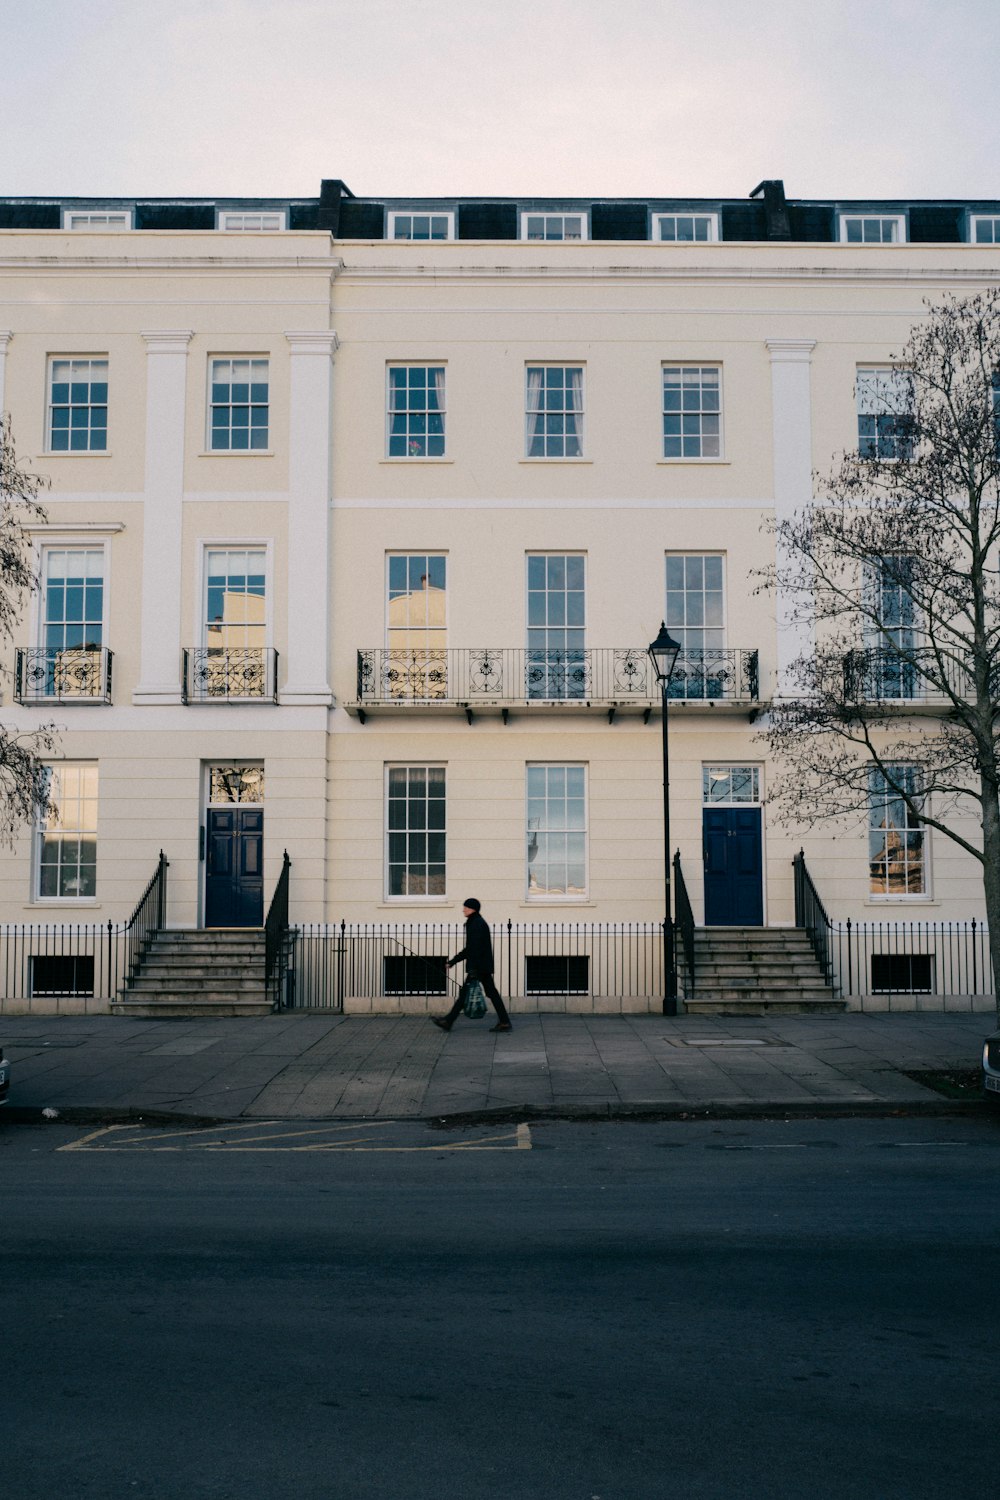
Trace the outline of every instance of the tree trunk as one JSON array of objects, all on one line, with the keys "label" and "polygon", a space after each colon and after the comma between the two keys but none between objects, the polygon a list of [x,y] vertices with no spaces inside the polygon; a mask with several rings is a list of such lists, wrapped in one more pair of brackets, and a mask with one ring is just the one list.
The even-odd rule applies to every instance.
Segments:
[{"label": "tree trunk", "polygon": [[1000,1025],[1000,805],[996,787],[983,775],[981,781],[982,804],[983,850],[984,857],[983,880],[995,1000],[997,1011],[998,1025]]}]

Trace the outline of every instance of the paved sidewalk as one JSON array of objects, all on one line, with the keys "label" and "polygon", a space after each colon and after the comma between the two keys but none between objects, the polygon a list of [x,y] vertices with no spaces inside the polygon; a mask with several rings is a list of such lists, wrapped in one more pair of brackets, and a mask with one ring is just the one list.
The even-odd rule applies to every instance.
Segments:
[{"label": "paved sidewalk", "polygon": [[942,1096],[905,1076],[906,1071],[976,1068],[991,1016],[963,1014],[851,1015],[760,1018],[534,1015],[516,1019],[512,1034],[493,1035],[486,1024],[461,1021],[448,1036],[422,1018],[346,1018],[338,1015],[280,1014],[257,1019],[179,1020],[0,1017],[0,1039],[13,1063],[10,1116],[30,1118],[46,1107],[80,1118],[171,1115],[206,1118],[403,1119],[494,1113],[572,1117],[647,1114],[880,1111],[954,1109]]}]

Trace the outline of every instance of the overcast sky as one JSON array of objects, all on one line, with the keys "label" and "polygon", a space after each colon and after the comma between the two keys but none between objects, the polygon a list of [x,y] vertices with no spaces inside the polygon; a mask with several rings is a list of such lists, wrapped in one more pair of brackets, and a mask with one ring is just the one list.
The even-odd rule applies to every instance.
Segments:
[{"label": "overcast sky", "polygon": [[620,0],[0,0],[0,195],[316,195],[321,177],[342,177],[357,195],[744,196],[764,177],[782,177],[790,197],[1000,197],[996,88],[1000,41],[1000,0]]}]

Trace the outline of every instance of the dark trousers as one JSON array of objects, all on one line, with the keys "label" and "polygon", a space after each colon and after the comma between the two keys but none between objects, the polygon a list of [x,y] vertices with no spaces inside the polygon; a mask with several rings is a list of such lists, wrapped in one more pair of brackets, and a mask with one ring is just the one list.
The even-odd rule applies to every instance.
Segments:
[{"label": "dark trousers", "polygon": [[[467,971],[467,980],[477,980],[482,984],[485,995],[490,1000],[497,1015],[498,1023],[504,1025],[510,1025],[510,1018],[503,1001],[496,987],[492,973],[484,974],[476,974]],[[451,1010],[445,1018],[445,1023],[450,1027],[462,1011],[464,1002],[460,993]]]}]

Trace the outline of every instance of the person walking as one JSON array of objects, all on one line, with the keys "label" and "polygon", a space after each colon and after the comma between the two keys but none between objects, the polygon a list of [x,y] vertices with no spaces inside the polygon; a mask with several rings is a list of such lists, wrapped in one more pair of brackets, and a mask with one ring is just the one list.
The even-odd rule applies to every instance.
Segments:
[{"label": "person walking", "polygon": [[[497,1015],[497,1022],[490,1030],[494,1032],[508,1032],[512,1030],[511,1020],[494,982],[494,957],[489,926],[481,914],[481,902],[475,898],[468,898],[463,904],[463,911],[466,919],[465,946],[452,958],[447,961],[448,970],[464,959],[466,964],[466,980],[479,980]],[[434,1024],[448,1032],[463,1009],[464,998],[460,993],[449,1013],[443,1017],[431,1017]]]}]

